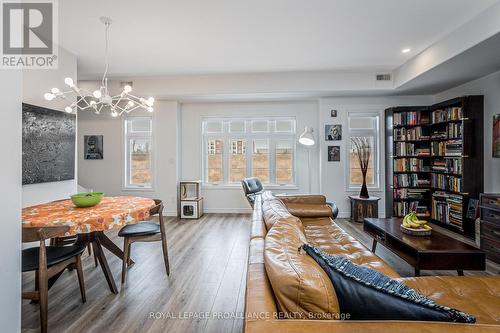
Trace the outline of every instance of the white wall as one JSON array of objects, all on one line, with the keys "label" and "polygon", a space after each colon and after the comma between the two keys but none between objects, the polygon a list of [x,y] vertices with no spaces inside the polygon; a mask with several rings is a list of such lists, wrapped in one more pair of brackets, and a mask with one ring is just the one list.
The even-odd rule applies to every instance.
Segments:
[{"label": "white wall", "polygon": [[[59,47],[58,69],[40,69],[24,70],[22,75],[23,79],[22,88],[23,96],[22,102],[62,111],[68,103],[60,100],[46,101],[43,96],[45,92],[49,92],[52,87],[57,87],[62,90],[65,88],[64,81],[64,77],[71,77],[76,80],[77,74],[77,60],[75,55]],[[75,159],[75,179],[71,180],[36,184],[24,185],[22,189],[22,206],[25,207],[49,201],[68,197],[68,196],[77,192],[77,182],[76,178],[77,170],[76,157]]]},{"label": "white wall", "polygon": [[0,252],[2,256],[0,268],[1,281],[0,286],[0,315],[1,331],[6,332],[21,332],[21,326],[21,225],[20,221],[21,201],[21,149],[22,145],[21,138],[21,110],[22,76],[19,70],[1,70],[0,79],[0,103],[2,107],[0,111],[0,132],[4,141],[3,150],[5,160],[1,167],[0,178],[1,185],[0,190],[0,210],[2,214],[2,230],[0,234]]},{"label": "white wall", "polygon": [[492,123],[494,114],[500,114],[500,71],[484,77],[454,88],[440,93],[434,96],[434,102],[440,102],[455,97],[467,95],[484,95],[484,185],[484,192],[500,192],[500,158],[492,158]]},{"label": "white wall", "polygon": [[[124,170],[124,160],[123,119],[112,118],[108,112],[103,112],[99,115],[84,111],[79,112],[77,144],[78,150],[78,175],[79,185],[95,191],[101,191],[108,195],[135,195],[163,199],[165,207],[165,213],[170,215],[176,213],[178,160],[177,156],[178,152],[177,146],[179,107],[178,102],[166,101],[156,101],[155,112],[151,114],[146,111],[135,111],[130,115],[153,115],[153,128],[154,136],[153,151],[155,163],[154,190],[131,190],[123,188]],[[83,155],[84,135],[103,135],[104,151],[104,160],[85,160]]]},{"label": "white wall", "polygon": [[[181,171],[181,179],[187,180],[194,179],[202,179],[202,145],[201,128],[202,118],[208,116],[233,116],[237,117],[260,116],[296,116],[297,132],[297,138],[306,125],[314,128],[317,140],[319,135],[318,126],[318,105],[316,101],[289,102],[283,101],[278,102],[216,103],[188,103],[182,104]],[[223,188],[219,187],[203,187],[203,193],[206,212],[248,212],[250,209],[240,186]],[[290,193],[308,193],[308,186],[307,149],[297,144],[296,173],[297,188],[284,191]],[[312,192],[316,194],[319,189],[318,178],[318,155],[318,148],[311,150]],[[283,191],[272,189],[277,193]]]},{"label": "white wall", "polygon": [[[387,108],[393,106],[418,105],[428,105],[432,103],[432,96],[415,96],[413,97],[340,97],[324,98],[320,100],[319,121],[321,130],[320,135],[320,153],[319,157],[320,161],[321,185],[320,192],[326,196],[327,200],[335,202],[339,208],[339,217],[350,217],[350,212],[349,195],[358,195],[360,190],[350,191],[347,187],[348,170],[346,162],[348,158],[347,117],[347,112],[372,112],[376,111],[380,112],[381,117],[380,126],[380,168],[379,166],[381,188],[377,189],[369,189],[370,196],[380,197],[379,206],[379,216],[385,217],[385,191],[384,187],[385,181],[385,159],[384,138],[385,132],[383,111]],[[342,141],[325,141],[325,137],[324,130],[325,124],[342,124]],[[328,162],[327,157],[327,147],[330,145],[339,145],[341,150],[341,162]],[[339,112],[337,118],[331,118],[330,113],[331,109],[335,109]]]}]

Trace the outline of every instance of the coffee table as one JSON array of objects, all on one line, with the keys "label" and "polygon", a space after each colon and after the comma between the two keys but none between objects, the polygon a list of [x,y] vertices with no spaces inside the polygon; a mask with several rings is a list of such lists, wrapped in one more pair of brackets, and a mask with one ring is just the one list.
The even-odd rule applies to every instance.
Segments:
[{"label": "coffee table", "polygon": [[459,275],[463,275],[463,270],[485,270],[486,263],[485,262],[486,257],[484,252],[477,248],[433,230],[431,236],[412,236],[404,233],[399,229],[403,219],[397,218],[389,218],[385,219],[377,218],[364,218],[363,230],[373,238],[372,252],[376,251],[377,243],[380,243],[411,265],[415,270],[415,276],[419,276],[421,270],[456,270]]}]

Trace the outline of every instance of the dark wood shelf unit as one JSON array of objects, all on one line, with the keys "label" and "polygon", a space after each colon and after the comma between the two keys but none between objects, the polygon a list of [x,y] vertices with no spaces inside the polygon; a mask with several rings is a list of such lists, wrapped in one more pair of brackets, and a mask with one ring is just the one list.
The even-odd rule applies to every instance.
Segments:
[{"label": "dark wood shelf unit", "polygon": [[480,226],[480,246],[482,250],[486,252],[487,258],[499,264],[500,264],[500,194],[487,194],[485,193],[480,195],[480,199],[479,203],[481,223]]},{"label": "dark wood shelf unit", "polygon": [[[385,142],[386,154],[386,213],[388,217],[395,216],[395,203],[402,202],[419,201],[419,205],[427,207],[430,215],[427,219],[454,231],[459,232],[470,238],[474,238],[474,221],[466,217],[469,199],[478,198],[484,187],[484,161],[483,96],[465,96],[452,99],[429,106],[416,106],[394,107],[385,110],[386,138]],[[452,196],[458,195],[462,197],[461,226],[450,223],[444,223],[435,219],[432,211],[433,205],[433,193],[440,191]],[[443,175],[448,182],[451,177],[456,177],[461,183],[461,191],[443,190],[431,185],[427,187],[409,186],[405,187],[394,185],[394,176],[416,174],[419,179],[427,179],[432,181],[432,175]],[[462,156],[448,155],[442,156],[432,154],[432,144],[438,142],[445,142],[450,140],[462,142]],[[414,124],[408,125],[394,124],[394,115],[406,112],[415,112],[429,117],[429,123]],[[424,167],[430,169],[425,171],[394,171],[395,161],[403,158],[416,159],[422,162]],[[414,149],[431,147],[431,156],[418,156],[404,155],[396,156],[396,144],[414,144]],[[432,123],[432,113],[437,110],[442,110],[452,107],[461,107],[460,119],[449,119]],[[463,170],[460,174],[449,171],[432,170],[432,165],[439,160],[449,161],[451,159],[459,159]],[[421,140],[412,136],[412,140],[394,140],[395,130],[406,129],[410,130],[420,126],[424,132],[423,136],[430,136]],[[393,191],[403,189],[430,189],[424,193],[425,199],[396,199]],[[449,124],[461,124],[461,137],[433,138],[437,132],[441,135],[446,131]],[[451,204],[456,208],[461,204]]]}]

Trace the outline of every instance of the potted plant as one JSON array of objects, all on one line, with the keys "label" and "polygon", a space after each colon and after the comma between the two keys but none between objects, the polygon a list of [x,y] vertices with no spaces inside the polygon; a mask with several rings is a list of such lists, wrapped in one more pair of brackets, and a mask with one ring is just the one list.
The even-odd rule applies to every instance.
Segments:
[{"label": "potted plant", "polygon": [[371,147],[370,142],[368,137],[351,137],[352,147],[352,152],[356,154],[360,167],[362,175],[363,180],[359,196],[361,198],[369,198],[368,190],[366,183],[366,177],[369,165],[371,154]]}]

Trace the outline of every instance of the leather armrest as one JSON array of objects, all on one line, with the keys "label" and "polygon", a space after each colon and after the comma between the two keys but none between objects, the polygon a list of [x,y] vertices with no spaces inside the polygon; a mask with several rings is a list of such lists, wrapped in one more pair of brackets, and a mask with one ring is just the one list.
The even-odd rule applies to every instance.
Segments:
[{"label": "leather armrest", "polygon": [[291,203],[287,203],[286,206],[290,214],[300,218],[317,217],[332,217],[332,210],[329,205],[323,204],[317,204]]},{"label": "leather armrest", "polygon": [[326,200],[325,196],[321,195],[307,195],[309,194],[295,195],[277,194],[276,197],[280,199],[285,205],[292,204],[311,204],[324,205],[326,204]]}]

